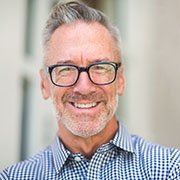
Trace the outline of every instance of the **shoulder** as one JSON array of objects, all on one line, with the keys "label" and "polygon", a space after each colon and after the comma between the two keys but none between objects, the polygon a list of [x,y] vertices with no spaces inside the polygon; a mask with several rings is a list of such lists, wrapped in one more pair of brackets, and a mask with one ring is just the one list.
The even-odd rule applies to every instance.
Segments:
[{"label": "shoulder", "polygon": [[178,149],[174,148],[165,147],[158,144],[154,144],[150,142],[149,142],[142,138],[138,136],[134,135],[132,135],[132,141],[135,152],[140,155],[144,155],[145,157],[149,155],[158,156],[159,158],[163,158],[167,157],[170,160],[175,160],[179,161],[180,159],[180,151]]},{"label": "shoulder", "polygon": [[4,170],[0,173],[0,179],[4,179],[2,180],[9,179],[34,179],[32,178],[37,179],[42,176],[43,172],[46,172],[47,167],[48,168],[50,169],[50,164],[52,164],[52,154],[51,147],[49,146],[44,150],[33,156],[28,159],[25,160],[11,166],[10,166]]},{"label": "shoulder", "polygon": [[177,149],[173,148],[169,148],[161,146],[162,145],[155,144],[148,142],[142,138],[134,135],[132,137],[132,141],[136,157],[137,160],[141,162],[141,165],[146,166],[146,169],[150,171],[150,172],[153,176],[157,176],[159,174],[166,174],[166,177],[173,179],[180,178],[180,151]]}]

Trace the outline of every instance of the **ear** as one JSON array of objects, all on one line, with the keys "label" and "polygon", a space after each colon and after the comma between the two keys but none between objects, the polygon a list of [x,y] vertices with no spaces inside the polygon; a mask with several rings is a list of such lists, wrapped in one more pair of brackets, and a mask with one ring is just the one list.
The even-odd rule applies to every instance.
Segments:
[{"label": "ear", "polygon": [[119,72],[118,73],[118,78],[117,76],[118,80],[118,95],[121,96],[123,95],[125,88],[125,79],[124,70],[124,66],[123,64],[120,68]]},{"label": "ear", "polygon": [[50,96],[50,86],[46,75],[43,69],[40,70],[41,85],[41,89],[42,95],[44,99],[48,99]]}]

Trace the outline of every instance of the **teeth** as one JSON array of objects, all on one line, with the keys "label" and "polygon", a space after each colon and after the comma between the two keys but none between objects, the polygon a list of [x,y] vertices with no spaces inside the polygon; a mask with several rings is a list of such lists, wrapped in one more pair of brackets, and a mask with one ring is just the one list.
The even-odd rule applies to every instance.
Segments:
[{"label": "teeth", "polygon": [[96,106],[98,104],[96,103],[82,104],[74,103],[74,106],[77,108],[91,108]]}]

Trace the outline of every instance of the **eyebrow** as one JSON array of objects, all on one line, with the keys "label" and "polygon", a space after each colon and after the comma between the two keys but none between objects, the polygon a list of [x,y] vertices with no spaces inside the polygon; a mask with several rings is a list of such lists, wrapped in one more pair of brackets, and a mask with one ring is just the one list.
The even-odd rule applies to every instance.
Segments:
[{"label": "eyebrow", "polygon": [[74,62],[71,60],[62,60],[60,61],[59,61],[55,64],[72,64]]},{"label": "eyebrow", "polygon": [[[88,64],[90,64],[98,62],[111,62],[111,60],[110,59],[105,57],[106,58],[101,58],[95,59],[91,61],[88,61],[87,59]],[[59,61],[55,64],[75,64],[75,62],[71,60],[62,60],[60,61]]]},{"label": "eyebrow", "polygon": [[94,61],[92,62],[110,62],[110,59],[108,58],[100,58],[98,59],[97,59]]}]

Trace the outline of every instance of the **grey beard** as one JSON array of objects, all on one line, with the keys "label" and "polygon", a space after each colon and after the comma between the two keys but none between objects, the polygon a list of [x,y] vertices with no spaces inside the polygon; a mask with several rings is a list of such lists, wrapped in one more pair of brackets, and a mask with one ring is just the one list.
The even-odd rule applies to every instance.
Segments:
[{"label": "grey beard", "polygon": [[[95,135],[99,133],[104,129],[115,113],[116,109],[117,111],[118,103],[118,94],[116,94],[114,103],[107,105],[109,106],[105,105],[102,111],[97,114],[93,120],[96,125],[98,125],[94,128],[90,128],[88,123],[88,119],[93,118],[93,115],[88,115],[83,113],[81,114],[76,115],[70,114],[71,113],[67,110],[66,109],[62,112],[61,113],[58,109],[58,106],[56,105],[55,100],[52,100],[53,102],[56,118],[59,124],[60,123],[62,122],[66,128],[67,129],[73,134],[77,136],[84,137],[84,138],[89,137]],[[77,129],[82,128],[81,132]],[[77,122],[76,120],[77,118]]]}]

